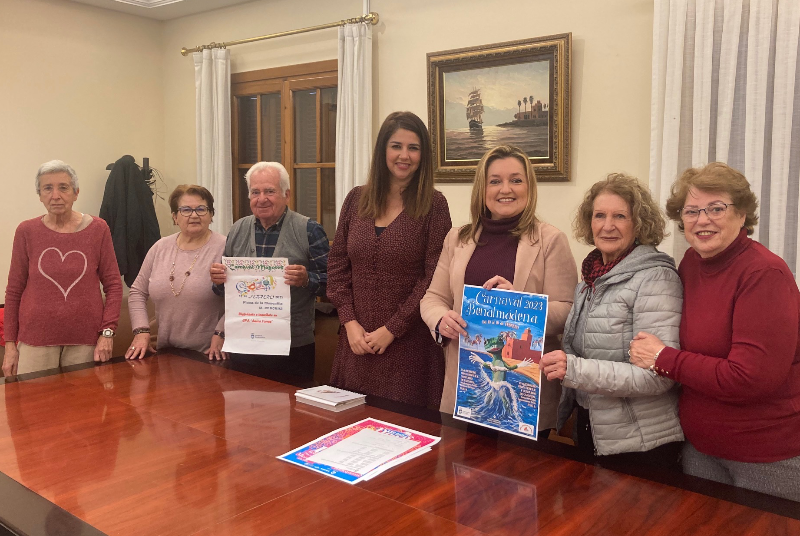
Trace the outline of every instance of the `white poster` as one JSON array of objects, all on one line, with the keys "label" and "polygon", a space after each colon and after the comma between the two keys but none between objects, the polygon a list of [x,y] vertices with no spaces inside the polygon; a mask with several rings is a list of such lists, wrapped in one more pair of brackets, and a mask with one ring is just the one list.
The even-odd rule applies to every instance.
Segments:
[{"label": "white poster", "polygon": [[222,351],[247,354],[278,355],[289,355],[291,339],[290,318],[290,287],[284,280],[284,272],[289,260],[285,258],[222,257],[222,263],[226,266],[227,272],[225,287],[225,340]]}]

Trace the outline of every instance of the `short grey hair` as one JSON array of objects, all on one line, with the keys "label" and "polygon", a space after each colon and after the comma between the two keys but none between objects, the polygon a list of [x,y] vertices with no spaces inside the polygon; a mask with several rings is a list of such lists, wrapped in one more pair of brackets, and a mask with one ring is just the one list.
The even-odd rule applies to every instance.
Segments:
[{"label": "short grey hair", "polygon": [[251,167],[245,174],[245,179],[247,184],[248,192],[250,191],[250,179],[253,174],[269,169],[276,170],[279,174],[279,184],[282,196],[285,196],[290,187],[290,182],[289,175],[285,167],[281,164],[277,162],[258,162]]},{"label": "short grey hair", "polygon": [[51,160],[41,165],[38,170],[35,180],[35,186],[37,195],[40,195],[40,177],[47,174],[60,173],[67,173],[70,177],[70,183],[74,192],[77,193],[79,188],[77,174],[71,166],[60,160]]}]

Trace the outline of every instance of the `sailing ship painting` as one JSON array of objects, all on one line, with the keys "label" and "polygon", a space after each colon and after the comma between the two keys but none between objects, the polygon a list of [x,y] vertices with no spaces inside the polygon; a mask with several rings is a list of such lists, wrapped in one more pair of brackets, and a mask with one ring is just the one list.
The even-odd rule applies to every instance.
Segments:
[{"label": "sailing ship painting", "polygon": [[484,111],[484,108],[481,100],[480,89],[474,89],[469,95],[466,110],[466,118],[467,118],[470,130],[482,130],[482,123],[483,125],[482,115]]},{"label": "sailing ship painting", "polygon": [[444,73],[444,109],[445,160],[468,160],[479,159],[489,149],[500,144],[511,144],[519,147],[534,159],[545,159],[550,157],[550,62],[545,60],[526,63]]}]

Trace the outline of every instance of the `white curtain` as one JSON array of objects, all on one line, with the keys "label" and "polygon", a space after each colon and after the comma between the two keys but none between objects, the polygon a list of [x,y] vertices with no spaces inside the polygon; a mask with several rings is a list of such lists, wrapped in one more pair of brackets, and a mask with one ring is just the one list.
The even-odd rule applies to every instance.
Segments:
[{"label": "white curtain", "polygon": [[[684,169],[714,161],[725,162],[744,173],[760,201],[759,223],[753,236],[785,260],[795,274],[800,263],[798,255],[798,193],[800,186],[800,73],[797,68],[800,27],[800,2],[796,0],[655,0],[651,110],[650,188],[663,205],[669,195],[671,184]],[[671,237],[662,244],[662,249],[680,260],[688,244],[674,225]]]},{"label": "white curtain", "polygon": [[196,102],[196,142],[197,164],[197,184],[206,187],[214,196],[215,214],[210,228],[226,235],[232,224],[232,209],[231,176],[232,172],[231,133],[230,58],[228,49],[206,49],[201,52],[193,53],[195,68]]},{"label": "white curtain", "polygon": [[368,23],[346,24],[339,28],[338,51],[338,82],[335,169],[336,197],[336,216],[337,221],[345,197],[354,186],[365,184],[369,168],[372,141],[372,27]]}]

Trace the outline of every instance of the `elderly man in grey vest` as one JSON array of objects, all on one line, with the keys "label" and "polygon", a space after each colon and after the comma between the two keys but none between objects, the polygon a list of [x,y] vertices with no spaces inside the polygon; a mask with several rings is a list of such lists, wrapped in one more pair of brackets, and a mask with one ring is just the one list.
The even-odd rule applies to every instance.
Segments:
[{"label": "elderly man in grey vest", "polygon": [[[253,214],[236,221],[228,234],[224,255],[234,257],[286,257],[290,261],[285,271],[285,280],[291,287],[291,347],[289,356],[259,355],[232,355],[232,360],[257,373],[262,372],[285,374],[306,379],[313,379],[315,350],[314,337],[314,306],[316,296],[325,296],[327,281],[327,262],[329,243],[325,232],[320,224],[288,208],[290,182],[287,170],[278,162],[260,162],[253,165],[245,175]],[[224,264],[213,263],[210,270],[215,293],[223,294],[226,277]]]}]

